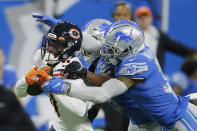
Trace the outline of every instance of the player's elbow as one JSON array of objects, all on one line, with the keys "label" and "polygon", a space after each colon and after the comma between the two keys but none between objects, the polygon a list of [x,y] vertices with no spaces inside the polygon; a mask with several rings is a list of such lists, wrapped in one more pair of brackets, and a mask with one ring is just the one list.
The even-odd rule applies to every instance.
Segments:
[{"label": "player's elbow", "polygon": [[15,95],[20,98],[28,96],[27,95],[27,94],[26,90],[22,89],[24,90],[20,89],[20,87],[16,87],[15,90]]},{"label": "player's elbow", "polygon": [[113,97],[117,96],[125,92],[125,90],[126,92],[128,88],[127,87],[124,83],[119,80],[115,79],[111,79],[107,81],[106,81],[101,87],[97,89],[97,93],[95,94],[96,98],[94,102],[97,103],[103,103],[109,100]]},{"label": "player's elbow", "polygon": [[16,96],[21,98],[22,97],[28,96],[27,95],[27,86],[28,86],[23,78],[17,82],[15,88],[15,92]]}]

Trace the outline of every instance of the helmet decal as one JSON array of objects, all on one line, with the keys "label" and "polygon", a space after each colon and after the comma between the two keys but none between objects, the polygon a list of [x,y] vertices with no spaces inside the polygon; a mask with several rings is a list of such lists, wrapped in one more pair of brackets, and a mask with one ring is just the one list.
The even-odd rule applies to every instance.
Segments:
[{"label": "helmet decal", "polygon": [[98,31],[102,32],[106,30],[109,26],[109,24],[108,24],[104,22],[104,23],[100,25],[99,29],[101,29]]},{"label": "helmet decal", "polygon": [[47,36],[51,38],[55,38],[54,39],[58,37],[56,35],[52,33],[48,33]]},{"label": "helmet decal", "polygon": [[134,41],[131,36],[132,36],[132,30],[131,30],[129,35],[126,34],[120,31],[115,33],[114,37],[114,41],[118,41],[116,42],[122,41],[122,40],[127,42],[128,43],[130,41],[134,42]]},{"label": "helmet decal", "polygon": [[124,25],[128,26],[126,25],[131,25],[135,27],[137,29],[142,32],[143,36],[144,34],[144,32],[142,28],[136,23],[132,21],[126,20],[121,20],[117,21],[111,25],[110,25],[109,29],[108,27],[104,34],[105,37],[107,34],[107,33],[111,32],[114,28],[120,25],[123,26]]},{"label": "helmet decal", "polygon": [[69,33],[72,38],[76,39],[80,38],[80,34],[78,30],[73,28],[74,29],[70,29]]},{"label": "helmet decal", "polygon": [[63,41],[65,41],[65,38],[63,37],[58,37],[58,40]]}]

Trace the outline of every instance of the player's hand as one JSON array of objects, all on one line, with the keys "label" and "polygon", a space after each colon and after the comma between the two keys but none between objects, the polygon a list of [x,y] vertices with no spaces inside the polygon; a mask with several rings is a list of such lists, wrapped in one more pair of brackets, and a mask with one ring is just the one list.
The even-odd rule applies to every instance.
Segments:
[{"label": "player's hand", "polygon": [[51,76],[47,73],[45,72],[51,68],[47,66],[47,67],[41,69],[37,71],[38,67],[35,67],[28,72],[25,76],[26,83],[29,85],[33,85],[37,84],[41,86],[42,86],[44,82],[50,80]]},{"label": "player's hand", "polygon": [[44,82],[44,84],[41,88],[47,93],[59,93],[61,94],[67,92],[67,91],[70,87],[70,84],[65,82],[59,77],[54,77],[49,81]]},{"label": "player's hand", "polygon": [[73,62],[66,66],[65,71],[64,69],[64,73],[68,75],[68,78],[71,78],[69,79],[77,77],[83,78],[87,76],[87,71],[79,62],[75,61],[73,61]]},{"label": "player's hand", "polygon": [[39,84],[39,77],[37,77],[37,71],[38,67],[35,67],[29,71],[25,76],[26,83],[29,85]]},{"label": "player's hand", "polygon": [[49,81],[50,80],[52,76],[47,73],[46,71],[50,70],[50,67],[48,66],[45,67],[37,71],[37,75],[39,78],[39,85],[42,86],[43,85],[45,81]]},{"label": "player's hand", "polygon": [[40,14],[34,13],[32,15],[33,18],[36,18],[36,21],[47,24],[47,25],[51,27],[52,26],[53,26],[61,21],[57,20],[54,18],[50,16],[44,14]]}]

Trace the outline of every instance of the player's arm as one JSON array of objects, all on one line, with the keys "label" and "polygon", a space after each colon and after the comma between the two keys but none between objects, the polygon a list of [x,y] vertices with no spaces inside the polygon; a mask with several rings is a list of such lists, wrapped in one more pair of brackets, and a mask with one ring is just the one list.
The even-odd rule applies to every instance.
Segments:
[{"label": "player's arm", "polygon": [[96,86],[100,86],[105,82],[110,79],[110,77],[106,75],[95,74],[89,71],[87,71],[87,76],[85,77],[84,78],[85,81],[89,83],[90,83],[90,85]]},{"label": "player's arm", "polygon": [[124,76],[121,76],[116,79],[117,78],[112,78],[103,83],[101,87],[96,86],[90,87],[92,86],[81,85],[81,87],[78,86],[80,85],[73,83],[64,83],[64,82],[61,78],[55,77],[54,77],[49,81],[45,82],[45,83],[42,87],[43,90],[48,93],[64,93],[72,97],[75,97],[81,99],[85,101],[91,101],[95,103],[103,103],[109,100],[113,97],[117,96],[125,92],[128,88],[132,87],[135,83],[135,81],[129,78]]},{"label": "player's arm", "polygon": [[[148,76],[151,71],[148,71],[148,66],[145,60],[143,59],[137,59],[130,62],[126,63],[123,65],[118,73],[120,76],[116,78],[111,78],[103,83],[100,87],[98,86],[86,87],[88,86],[83,86],[80,88],[73,83],[70,83],[72,84],[62,82],[62,81],[63,80],[54,78],[54,79],[48,82],[42,87],[45,91],[45,92],[54,93],[65,93],[70,95],[71,96],[76,97],[83,100],[91,101],[95,103],[102,103],[107,101],[113,97],[117,96],[125,92],[129,88],[130,88],[134,85],[144,82],[145,80]],[[82,68],[78,68],[77,70],[84,69]],[[61,86],[57,85],[57,84],[61,83]],[[82,70],[78,73],[83,72]]]},{"label": "player's arm", "polygon": [[65,74],[68,74],[68,79],[69,77],[72,78],[74,74],[76,76],[77,76],[81,78],[92,85],[96,86],[100,86],[106,81],[110,79],[109,75],[101,75],[95,74],[85,69],[79,62],[75,61],[73,61],[73,62],[66,66],[65,70],[64,71]]},{"label": "player's arm", "polygon": [[25,80],[25,77],[22,77],[21,79],[17,81],[15,88],[15,93],[17,97],[24,97],[28,95],[27,93],[27,89],[28,85]]},{"label": "player's arm", "polygon": [[88,109],[88,118],[92,123],[93,121],[97,116],[100,109],[104,104],[105,103],[100,103],[102,104],[96,104],[92,105],[90,109]]},{"label": "player's arm", "polygon": [[43,93],[43,90],[41,88],[41,84],[42,86],[44,82],[50,80],[50,76],[51,77],[46,71],[52,70],[51,69],[51,68],[47,66],[44,67],[38,70],[38,67],[35,67],[30,70],[24,77],[17,82],[16,87],[16,96],[19,97],[24,97],[28,95],[28,94],[31,95],[37,95]]},{"label": "player's arm", "polygon": [[62,21],[60,20],[58,20],[53,17],[43,14],[40,14],[34,13],[33,12],[32,17],[36,19],[36,21],[43,23],[51,27],[60,22]]},{"label": "player's arm", "polygon": [[39,83],[40,82],[36,80],[39,80],[35,78],[37,78],[37,71],[38,67],[33,67],[29,72],[16,83],[16,88],[15,92],[17,97],[26,97],[28,94],[28,89],[30,89],[29,86],[31,85],[35,85]]},{"label": "player's arm", "polygon": [[117,78],[112,78],[103,83],[100,87],[95,86],[91,87],[86,86],[79,88],[73,84],[71,84],[70,91],[66,92],[69,96],[76,97],[83,100],[87,101],[91,101],[95,103],[103,103],[109,100],[113,97],[117,96],[125,92],[129,88],[133,86],[135,82],[131,79],[127,77],[123,76],[121,76]]}]

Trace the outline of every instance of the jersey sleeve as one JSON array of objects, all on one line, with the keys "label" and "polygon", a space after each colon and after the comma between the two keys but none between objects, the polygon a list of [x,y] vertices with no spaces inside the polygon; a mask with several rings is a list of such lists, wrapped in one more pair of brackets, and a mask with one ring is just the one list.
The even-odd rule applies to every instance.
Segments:
[{"label": "jersey sleeve", "polygon": [[25,80],[25,77],[24,77],[19,80],[18,81],[16,84],[16,88],[15,92],[17,97],[24,97],[28,95],[27,92],[28,85]]},{"label": "jersey sleeve", "polygon": [[119,76],[122,75],[126,76],[133,79],[146,79],[150,73],[151,69],[148,64],[149,64],[147,60],[146,59],[136,58],[132,58],[134,59],[129,59],[122,63],[119,70]]}]

